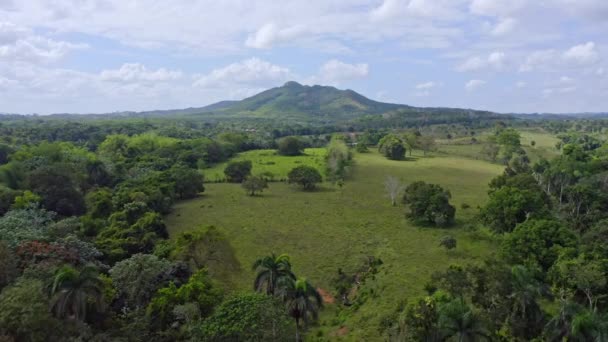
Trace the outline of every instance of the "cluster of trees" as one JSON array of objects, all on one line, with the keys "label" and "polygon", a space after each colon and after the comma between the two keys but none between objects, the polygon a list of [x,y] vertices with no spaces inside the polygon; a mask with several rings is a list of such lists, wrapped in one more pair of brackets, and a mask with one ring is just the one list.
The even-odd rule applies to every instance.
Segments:
[{"label": "cluster of trees", "polygon": [[[604,341],[608,335],[608,239],[608,200],[605,180],[608,173],[608,157],[605,144],[577,134],[562,137],[562,155],[550,161],[542,160],[531,166],[524,158],[513,158],[520,153],[510,148],[517,146],[517,135],[505,128],[497,139],[505,151],[515,154],[508,159],[505,172],[491,181],[488,203],[480,209],[479,220],[496,234],[501,236],[499,252],[480,265],[451,266],[446,270],[435,273],[426,287],[428,296],[418,301],[402,304],[385,320],[382,329],[397,340],[430,341],[451,339],[458,340],[495,340]],[[442,239],[442,244],[447,247],[448,239]]]}]

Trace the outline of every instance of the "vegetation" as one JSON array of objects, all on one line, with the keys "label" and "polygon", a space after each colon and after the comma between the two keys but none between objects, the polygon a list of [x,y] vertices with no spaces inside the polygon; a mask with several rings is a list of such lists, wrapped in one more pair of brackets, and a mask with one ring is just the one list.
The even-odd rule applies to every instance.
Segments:
[{"label": "vegetation", "polygon": [[322,177],[320,173],[314,168],[306,165],[302,165],[295,168],[291,170],[288,174],[288,183],[293,184],[297,184],[305,190],[312,190],[316,188],[316,185],[322,181]]},{"label": "vegetation", "polygon": [[422,181],[418,181],[407,186],[404,191],[403,202],[409,207],[409,211],[405,216],[415,222],[420,222],[434,225],[445,226],[453,224],[456,210],[454,206],[449,203],[451,196],[450,192],[444,189],[440,186],[436,184],[428,184]]},{"label": "vegetation", "polygon": [[397,136],[392,134],[388,134],[381,139],[378,144],[378,148],[381,153],[387,158],[393,160],[401,160],[405,158],[406,149],[402,140]]}]

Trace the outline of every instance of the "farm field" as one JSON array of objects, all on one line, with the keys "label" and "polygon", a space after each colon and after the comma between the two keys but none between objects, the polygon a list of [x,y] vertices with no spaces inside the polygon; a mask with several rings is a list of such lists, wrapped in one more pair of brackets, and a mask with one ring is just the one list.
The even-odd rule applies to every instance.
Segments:
[{"label": "farm field", "polygon": [[[326,183],[316,192],[304,192],[280,182],[271,183],[261,196],[247,197],[240,185],[224,183],[206,184],[206,191],[201,197],[176,204],[172,213],[165,218],[171,237],[200,226],[213,225],[226,234],[241,268],[234,273],[233,291],[250,290],[254,277],[250,264],[256,259],[272,252],[290,254],[296,275],[307,277],[313,284],[333,293],[331,282],[338,268],[354,273],[368,256],[380,257],[384,263],[374,280],[369,280],[358,291],[367,294],[367,301],[358,309],[341,309],[331,304],[322,312],[318,327],[308,337],[335,338],[338,331],[348,340],[374,340],[378,338],[378,326],[381,318],[392,312],[400,300],[414,300],[424,293],[423,288],[432,273],[445,268],[452,263],[460,264],[479,260],[494,250],[492,238],[484,232],[471,232],[466,229],[477,211],[477,206],[486,202],[488,181],[502,171],[502,166],[458,156],[423,157],[415,153],[411,161],[390,161],[373,151],[369,153],[355,154],[355,163],[351,177],[342,189]],[[450,229],[426,228],[415,227],[404,219],[404,206],[393,207],[385,193],[383,182],[387,175],[399,176],[405,184],[420,180],[440,184],[451,191],[453,203],[457,209],[457,225]],[[269,171],[282,178],[298,162],[322,167],[324,149],[308,149],[304,157],[283,157],[267,154],[273,151],[250,151],[239,155],[236,159],[250,159],[253,163],[253,174]],[[455,236],[459,244],[455,251],[447,252],[439,246],[439,239],[446,234]],[[216,168],[204,170],[208,180],[224,168],[219,164]],[[460,208],[463,203],[470,205],[469,209]],[[270,159],[275,163],[268,165]]]},{"label": "farm field", "polygon": [[[289,157],[277,155],[276,150],[254,150],[241,153],[231,160],[235,161],[246,160],[251,160],[253,164],[252,174],[257,175],[268,173],[272,174],[273,178],[278,180],[286,178],[289,171],[296,166],[304,164],[313,166],[323,173],[325,165],[324,160],[326,151],[325,148],[309,148],[305,150],[303,155]],[[203,171],[206,180],[213,182],[221,181],[225,179],[224,170],[228,162],[216,164],[212,168],[204,169]]]}]

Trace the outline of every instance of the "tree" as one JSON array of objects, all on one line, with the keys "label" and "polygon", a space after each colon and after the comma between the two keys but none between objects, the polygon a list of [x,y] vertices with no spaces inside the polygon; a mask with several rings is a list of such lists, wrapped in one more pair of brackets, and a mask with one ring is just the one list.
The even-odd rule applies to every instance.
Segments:
[{"label": "tree", "polygon": [[435,139],[431,136],[426,135],[418,137],[417,145],[423,150],[425,156],[431,150],[435,147]]},{"label": "tree", "polygon": [[250,176],[246,178],[246,179],[242,184],[242,186],[247,192],[250,196],[255,196],[256,192],[262,192],[264,188],[265,189],[268,188],[268,184],[267,180],[261,177],[257,176]]},{"label": "tree", "polygon": [[315,189],[317,183],[319,183],[322,181],[322,177],[318,170],[314,167],[305,165],[301,165],[294,168],[288,173],[288,183],[291,184],[295,183],[301,186],[305,190],[311,190]]},{"label": "tree", "polygon": [[289,136],[283,138],[278,141],[278,154],[286,156],[294,156],[301,155],[305,146],[301,139],[297,137],[293,136]]},{"label": "tree", "polygon": [[[5,186],[0,185],[0,215],[4,215],[11,207],[16,197],[20,195],[20,192],[16,190],[11,189]],[[2,146],[1,143],[0,146]]]},{"label": "tree", "polygon": [[41,209],[30,208],[21,210],[12,210],[8,212],[0,218],[0,240],[4,241],[11,247],[15,247],[24,241],[33,240],[44,240],[48,235],[48,230],[55,217],[54,213]]},{"label": "tree", "polygon": [[180,164],[172,167],[168,172],[170,181],[174,183],[174,189],[175,193],[179,199],[187,199],[196,197],[197,195],[205,190],[203,183],[204,179],[203,175],[198,171]]},{"label": "tree", "polygon": [[559,282],[566,287],[583,294],[588,306],[588,310],[596,312],[598,299],[600,299],[607,283],[607,275],[601,261],[595,260],[586,260],[582,255],[574,259],[570,259],[560,260],[555,267],[559,277]]},{"label": "tree", "polygon": [[0,335],[7,335],[11,337],[16,341],[44,341],[61,340],[62,333],[60,326],[59,321],[52,317],[48,307],[48,299],[44,294],[42,281],[31,279],[23,278],[16,283],[4,289],[0,294]]},{"label": "tree", "polygon": [[30,173],[27,178],[27,182],[29,189],[42,197],[42,204],[45,209],[55,212],[63,216],[82,215],[85,211],[85,206],[84,197],[76,182],[75,176],[68,165],[57,164],[55,165],[45,165],[38,168]]},{"label": "tree", "polygon": [[103,284],[98,274],[96,267],[88,265],[79,270],[76,269],[71,266],[67,265],[57,270],[55,274],[50,292],[51,298],[51,306],[56,316],[60,318],[66,317],[81,321],[86,320],[87,309],[87,305],[90,299],[96,305],[96,309],[101,310],[103,302]]},{"label": "tree", "polygon": [[457,247],[457,241],[453,236],[449,235],[448,235],[441,237],[439,245],[443,247],[447,250],[451,250]]},{"label": "tree", "polygon": [[14,255],[5,242],[0,240],[0,291],[7,285],[13,281],[17,277],[18,273],[17,266],[17,261]]},{"label": "tree", "polygon": [[453,338],[460,342],[470,341],[491,340],[482,324],[481,319],[462,299],[455,299],[450,302],[444,304],[439,307],[439,316],[438,325],[445,339]]},{"label": "tree", "polygon": [[491,229],[498,233],[512,232],[516,225],[525,221],[529,218],[541,218],[545,216],[547,212],[547,208],[543,194],[536,191],[524,190],[507,186],[505,186],[490,194],[490,198],[486,205],[480,211],[480,217],[483,223],[488,224]]},{"label": "tree", "polygon": [[292,325],[279,298],[258,294],[241,294],[233,297],[224,302],[215,309],[214,313],[194,329],[193,335],[197,340],[206,341],[287,341]]},{"label": "tree", "polygon": [[391,201],[392,206],[396,206],[397,202],[397,199],[400,193],[404,190],[404,186],[400,181],[399,179],[393,176],[387,176],[385,182],[384,181],[386,191]]},{"label": "tree", "polygon": [[393,160],[402,160],[405,158],[406,148],[405,148],[402,140],[397,136],[393,134],[388,134],[382,138],[379,142],[378,146],[379,152],[383,154],[387,158]]},{"label": "tree", "polygon": [[156,291],[159,288],[163,285],[163,279],[162,275],[168,272],[171,268],[171,263],[165,259],[160,259],[154,255],[144,254],[136,254],[131,257],[115,264],[109,271],[114,285],[118,291],[118,295],[124,296],[127,307],[136,308],[141,307],[146,304]]},{"label": "tree", "polygon": [[228,181],[235,183],[240,183],[244,181],[251,173],[252,166],[252,162],[248,160],[238,161],[230,162],[224,170],[224,174],[226,175]]},{"label": "tree", "polygon": [[280,295],[286,303],[289,315],[295,320],[296,330],[296,341],[301,341],[300,330],[306,330],[309,322],[317,319],[319,310],[321,309],[323,304],[321,295],[318,292],[306,279],[302,278],[296,280],[292,279],[285,279],[285,282],[281,285]]},{"label": "tree", "polygon": [[291,270],[291,265],[289,256],[286,254],[276,255],[273,253],[270,255],[259,259],[254,262],[252,268],[253,270],[258,272],[254,281],[253,289],[259,292],[264,291],[269,295],[276,295],[279,285],[283,282],[290,279],[295,281],[295,276]]},{"label": "tree", "polygon": [[448,202],[451,196],[450,192],[444,189],[440,186],[436,184],[428,184],[422,181],[418,181],[413,183],[406,187],[402,202],[409,206],[409,212],[405,214],[407,218],[417,222],[423,222],[428,224],[443,225],[449,225],[453,223],[456,209]]},{"label": "tree", "polygon": [[557,260],[559,255],[562,250],[575,247],[577,244],[577,237],[567,228],[563,226],[560,222],[553,220],[541,220],[531,219],[516,226],[512,233],[506,236],[503,241],[501,247],[502,254],[507,261],[513,264],[523,264],[538,267],[545,271],[549,270]]}]

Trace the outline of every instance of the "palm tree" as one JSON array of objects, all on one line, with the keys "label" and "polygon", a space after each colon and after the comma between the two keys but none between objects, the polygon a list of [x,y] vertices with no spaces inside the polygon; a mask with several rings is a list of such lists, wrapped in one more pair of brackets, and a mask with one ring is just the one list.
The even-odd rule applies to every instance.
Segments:
[{"label": "palm tree", "polygon": [[275,295],[279,284],[283,279],[287,279],[293,281],[295,280],[295,276],[291,270],[291,266],[289,257],[287,254],[283,254],[276,256],[273,252],[270,256],[266,256],[255,261],[253,265],[253,270],[258,272],[254,282],[254,290],[260,292],[265,289],[266,293],[269,295]]},{"label": "palm tree", "polygon": [[471,341],[478,341],[482,339],[490,340],[486,331],[483,327],[480,318],[462,299],[456,299],[441,306],[440,311],[439,322],[438,320],[440,330],[443,332],[445,337],[449,339],[451,337],[460,342]]},{"label": "palm tree", "polygon": [[306,329],[310,321],[317,319],[319,311],[322,306],[322,298],[316,289],[304,277],[296,280],[285,278],[279,284],[279,294],[286,303],[289,315],[294,318],[296,325],[296,342],[301,341],[300,332],[300,328]]},{"label": "palm tree", "polygon": [[531,308],[538,308],[537,299],[547,293],[546,286],[535,278],[533,272],[525,267],[520,265],[517,265],[512,268],[512,282],[513,288],[510,297],[513,301],[513,312],[520,315],[521,318],[526,317],[526,311]]},{"label": "palm tree", "polygon": [[572,333],[573,341],[581,341],[604,342],[608,341],[608,314],[601,314],[591,310],[585,310],[574,317],[572,324]]},{"label": "palm tree", "polygon": [[55,314],[60,318],[67,317],[82,321],[86,318],[87,304],[90,298],[95,303],[97,308],[101,308],[103,295],[102,289],[103,283],[99,277],[97,269],[93,266],[87,265],[79,271],[71,266],[66,265],[59,269],[56,273],[52,284],[50,293],[52,297],[52,308]]},{"label": "palm tree", "polygon": [[582,307],[578,304],[565,299],[561,299],[561,304],[559,310],[555,316],[549,321],[545,327],[546,337],[547,340],[557,342],[567,340],[576,340],[572,334],[572,325],[575,318],[582,309]]}]

